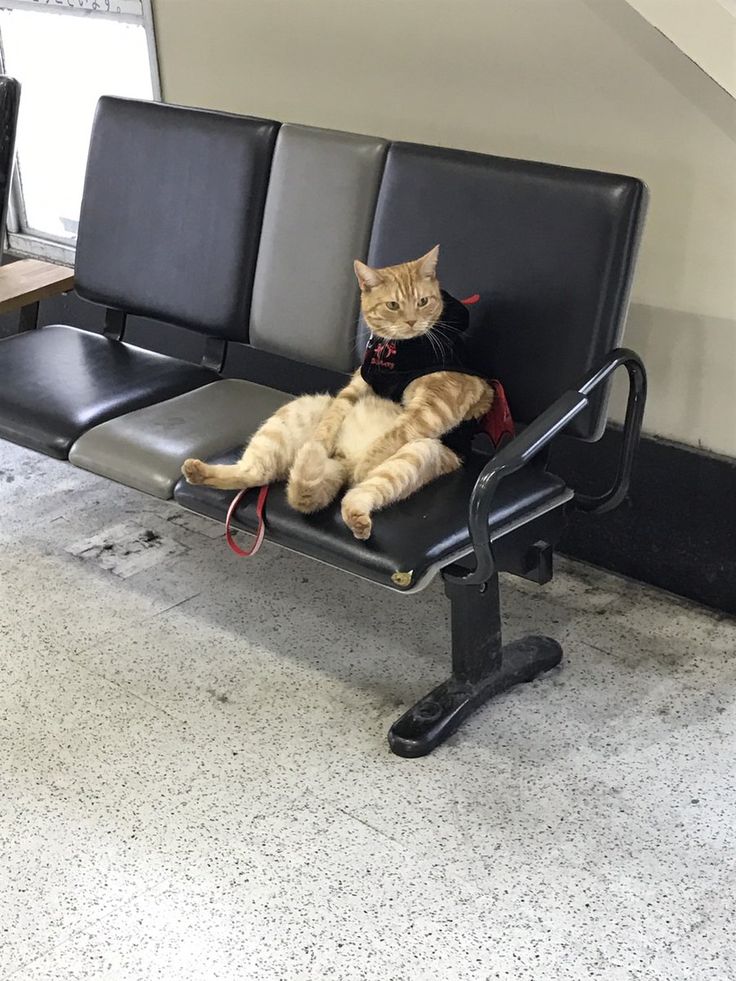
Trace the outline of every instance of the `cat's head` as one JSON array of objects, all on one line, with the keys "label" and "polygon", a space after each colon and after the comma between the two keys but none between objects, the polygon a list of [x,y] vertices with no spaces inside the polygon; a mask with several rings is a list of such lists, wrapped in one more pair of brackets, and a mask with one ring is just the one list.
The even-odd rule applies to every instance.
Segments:
[{"label": "cat's head", "polygon": [[439,246],[436,246],[425,255],[415,260],[389,267],[373,268],[358,260],[353,263],[361,292],[361,308],[365,322],[374,335],[393,340],[407,340],[427,333],[441,315],[443,303],[436,274]]}]

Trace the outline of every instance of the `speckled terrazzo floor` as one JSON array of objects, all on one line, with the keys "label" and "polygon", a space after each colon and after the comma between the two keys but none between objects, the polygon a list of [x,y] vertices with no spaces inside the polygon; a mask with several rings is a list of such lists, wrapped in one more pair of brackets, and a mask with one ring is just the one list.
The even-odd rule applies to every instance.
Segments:
[{"label": "speckled terrazzo floor", "polygon": [[[0,442],[0,977],[23,981],[209,981],[215,979],[378,981],[591,981],[732,981],[736,975],[736,623],[583,566],[564,563],[548,588],[509,579],[505,592],[508,637],[539,627],[565,640],[564,668],[488,707],[430,759],[404,762],[388,754],[384,734],[396,715],[446,673],[446,609],[439,586],[413,599],[395,596],[269,546],[250,564],[228,555],[214,525],[75,469]],[[121,540],[138,530],[155,532],[161,541],[144,560],[120,554],[109,561],[84,543],[104,531]]]}]

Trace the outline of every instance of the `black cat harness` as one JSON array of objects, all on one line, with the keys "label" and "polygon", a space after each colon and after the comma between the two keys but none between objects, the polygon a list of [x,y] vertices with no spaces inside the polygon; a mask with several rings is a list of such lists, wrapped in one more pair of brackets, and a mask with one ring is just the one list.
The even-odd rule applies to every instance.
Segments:
[{"label": "black cat harness", "polygon": [[499,381],[492,380],[474,355],[466,333],[470,320],[467,306],[478,301],[478,294],[461,301],[441,289],[443,307],[440,316],[429,332],[408,340],[393,341],[373,335],[369,338],[361,368],[361,376],[378,396],[400,404],[408,386],[417,379],[433,373],[450,371],[483,378],[494,388],[494,397],[490,411],[480,419],[464,421],[440,438],[442,442],[463,458],[469,455],[474,438],[480,434],[487,435],[496,451],[505,439],[513,437],[514,429],[504,390]]}]

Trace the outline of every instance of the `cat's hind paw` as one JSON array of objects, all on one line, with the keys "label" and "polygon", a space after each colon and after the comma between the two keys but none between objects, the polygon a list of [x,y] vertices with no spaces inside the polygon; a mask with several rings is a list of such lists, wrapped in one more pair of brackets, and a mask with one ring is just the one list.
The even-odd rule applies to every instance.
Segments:
[{"label": "cat's hind paw", "polygon": [[344,469],[340,463],[329,457],[324,446],[316,441],[308,441],[298,452],[292,468],[287,486],[287,500],[291,506],[302,513],[310,514],[325,508],[335,499],[344,480]]},{"label": "cat's hind paw", "polygon": [[372,530],[372,521],[367,501],[363,495],[349,491],[343,499],[341,509],[342,518],[357,540],[366,540],[370,537]]},{"label": "cat's hind paw", "polygon": [[291,507],[304,514],[312,514],[324,508],[329,502],[324,489],[318,484],[303,483],[297,479],[291,479],[287,486],[287,500]]},{"label": "cat's hind paw", "polygon": [[188,483],[197,485],[205,483],[207,477],[208,465],[197,459],[188,458],[182,466],[181,471]]}]

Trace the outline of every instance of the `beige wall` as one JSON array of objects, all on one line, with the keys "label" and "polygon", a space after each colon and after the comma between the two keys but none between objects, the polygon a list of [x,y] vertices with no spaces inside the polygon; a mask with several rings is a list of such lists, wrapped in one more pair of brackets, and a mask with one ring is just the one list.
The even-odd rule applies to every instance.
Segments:
[{"label": "beige wall", "polygon": [[645,425],[647,431],[736,456],[736,102],[622,0],[206,0],[154,0],[164,93],[168,100],[387,136],[631,173],[647,180],[653,196],[625,340],[644,354],[651,373],[650,398]]},{"label": "beige wall", "polygon": [[721,0],[628,0],[629,4],[680,48],[732,95],[736,97],[736,7],[731,0],[727,0],[728,6]]}]

